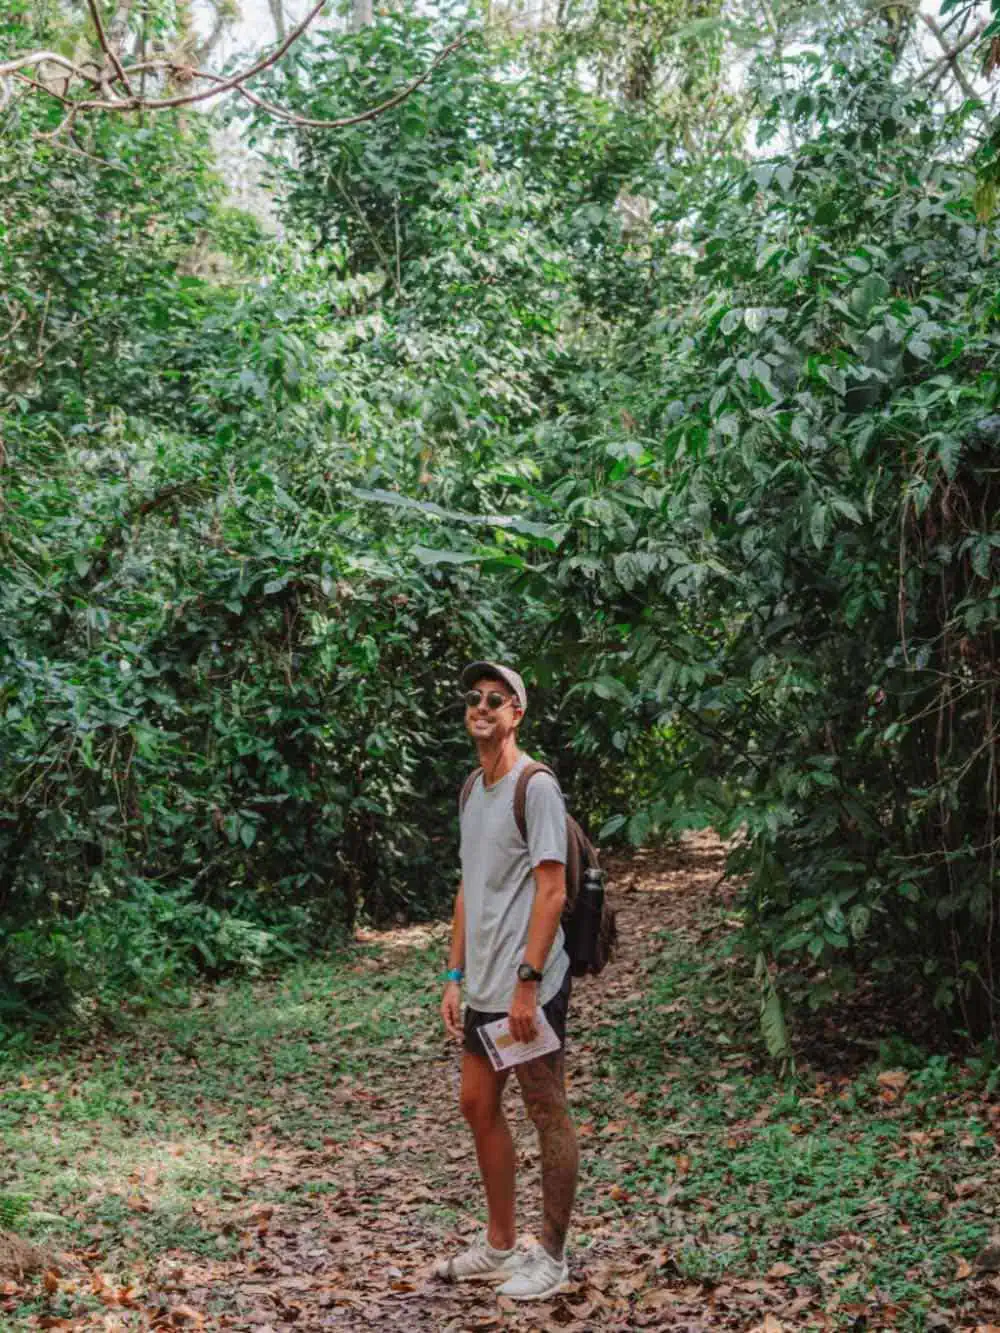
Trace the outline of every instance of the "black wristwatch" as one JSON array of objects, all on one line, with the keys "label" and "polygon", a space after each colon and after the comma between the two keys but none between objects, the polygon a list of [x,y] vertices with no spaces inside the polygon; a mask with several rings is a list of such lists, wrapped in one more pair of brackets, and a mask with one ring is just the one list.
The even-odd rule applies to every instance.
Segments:
[{"label": "black wristwatch", "polygon": [[525,982],[541,982],[543,978],[543,973],[533,968],[528,962],[522,962],[517,969],[517,976],[520,981]]}]

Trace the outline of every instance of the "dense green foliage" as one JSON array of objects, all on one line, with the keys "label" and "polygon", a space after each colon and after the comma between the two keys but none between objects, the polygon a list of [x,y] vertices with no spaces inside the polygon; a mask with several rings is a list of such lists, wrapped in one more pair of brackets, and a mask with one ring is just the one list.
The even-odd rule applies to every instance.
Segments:
[{"label": "dense green foliage", "polygon": [[[687,733],[683,770],[647,812],[663,828],[694,817],[746,838],[733,863],[750,874],[750,901],[768,949],[830,965],[873,945],[880,963],[895,970],[905,958],[936,983],[939,1002],[959,999],[967,1025],[982,1029],[993,992],[997,789],[994,728],[997,511],[994,462],[999,445],[996,230],[975,220],[972,179],[961,163],[962,118],[937,117],[925,101],[896,92],[877,62],[860,69],[848,45],[828,67],[805,67],[794,105],[800,151],[734,171],[701,210],[692,236],[700,252],[684,305],[648,325],[626,382],[616,384],[637,424],[637,454],[601,533],[605,595],[629,626],[631,697],[679,718]],[[838,968],[813,993],[829,993],[848,979]]]},{"label": "dense green foliage", "polygon": [[[518,659],[534,688],[527,743],[556,759],[576,808],[598,827],[637,842],[710,823],[734,838],[733,869],[747,875],[748,947],[803,971],[791,988],[822,997],[846,986],[857,963],[873,959],[980,1034],[997,1025],[996,814],[997,447],[1000,443],[997,227],[983,201],[993,128],[976,101],[952,105],[906,75],[898,33],[880,43],[846,11],[810,28],[806,51],[703,104],[722,78],[725,29],[713,12],[663,11],[630,55],[615,43],[623,17],[612,7],[543,40],[474,33],[424,87],[389,113],[347,131],[312,130],[256,113],[243,129],[267,153],[283,229],[279,240],[227,205],[203,117],[107,118],[52,140],[63,108],[36,99],[13,104],[0,147],[1,412],[0,497],[0,1001],[13,1014],[176,987],[195,972],[257,966],[354,923],[437,912],[454,882],[454,794],[468,759],[454,696],[460,662],[483,653]],[[306,37],[259,85],[271,99],[307,117],[330,118],[369,108],[417,74],[452,31],[443,20],[394,15],[359,33]]]}]

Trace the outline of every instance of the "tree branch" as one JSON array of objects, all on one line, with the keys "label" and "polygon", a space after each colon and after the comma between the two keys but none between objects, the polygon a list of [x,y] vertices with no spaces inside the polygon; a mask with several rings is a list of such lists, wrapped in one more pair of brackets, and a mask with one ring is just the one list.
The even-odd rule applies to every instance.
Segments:
[{"label": "tree branch", "polygon": [[[195,52],[195,56],[199,63],[211,57],[222,35],[229,20],[223,6],[219,5],[216,10],[215,20],[211,30],[205,41],[199,44]],[[283,39],[286,34],[282,32],[277,34],[278,39]]]},{"label": "tree branch", "polygon": [[[291,124],[304,128],[328,129],[349,127],[375,118],[399,105],[429,79],[436,68],[467,40],[467,34],[463,34],[443,49],[420,76],[399,92],[382,103],[361,113],[336,119],[327,120],[304,117],[268,102],[241,86],[235,90],[247,100],[262,109]],[[213,77],[198,73],[197,77]]]},{"label": "tree branch", "polygon": [[93,21],[99,42],[105,54],[123,83],[130,96],[135,96],[117,52],[109,41],[105,32],[98,5],[95,0],[87,0],[87,5]]},{"label": "tree branch", "polygon": [[71,103],[64,98],[58,99],[70,108],[67,114],[54,130],[46,132],[39,132],[37,138],[55,140],[66,131],[70,130],[75,122],[78,111],[77,104]]},{"label": "tree branch", "polygon": [[[144,61],[126,66],[105,30],[96,0],[85,0],[102,50],[113,71],[110,76],[106,65],[95,75],[55,52],[45,51],[22,54],[0,64],[0,78],[6,91],[11,75],[60,101],[70,111],[62,123],[45,137],[55,138],[71,125],[77,116],[88,111],[156,111],[191,105],[233,91],[260,109],[289,124],[308,129],[340,129],[369,121],[393,109],[420,88],[431,76],[437,67],[469,38],[464,33],[442,49],[422,74],[381,104],[356,114],[328,120],[302,116],[268,101],[247,89],[246,82],[276,64],[305,32],[325,6],[327,0],[316,0],[304,19],[280,41],[276,48],[241,72],[231,76],[217,75],[174,59]],[[20,71],[50,61],[103,93],[101,97],[84,97],[74,102],[39,82],[28,79]],[[157,70],[210,86],[168,97],[148,98],[136,94],[129,77]],[[127,95],[118,97],[113,89],[120,82]]]},{"label": "tree branch", "polygon": [[[106,100],[84,100],[80,105],[80,110],[108,110],[135,109],[158,110],[193,104],[241,86],[246,81],[274,65],[304,33],[326,4],[326,0],[318,0],[304,19],[269,56],[262,58],[243,72],[220,81],[216,87],[174,97],[141,100],[137,98]],[[191,69],[191,76],[196,77],[197,71]]]},{"label": "tree branch", "polygon": [[[980,37],[986,26],[985,22],[980,23],[953,47],[949,47],[946,37],[940,26],[932,16],[919,11],[918,16],[935,37],[944,53],[932,70],[939,64],[945,64],[949,67],[967,99],[976,101],[982,99],[972,86],[957,60],[959,54]],[[930,71],[921,77],[927,77]]]},{"label": "tree branch", "polygon": [[[109,44],[94,0],[87,0],[88,7],[94,20],[99,42],[116,69],[116,80],[121,79],[129,93],[129,97],[119,98],[111,95],[107,80],[87,73],[72,61],[53,51],[24,53],[0,64],[0,80],[27,67],[48,62],[54,63],[103,92],[104,98],[84,99],[75,104],[77,113],[90,110],[106,110],[115,111],[145,109],[156,110],[191,104],[235,88],[277,62],[307,29],[326,4],[326,0],[317,0],[300,24],[292,30],[273,52],[240,73],[225,79],[216,87],[190,94],[167,98],[147,99],[135,96],[127,76],[138,67],[125,68]],[[186,68],[174,63],[172,67],[176,69]]]},{"label": "tree branch", "polygon": [[51,51],[39,51],[20,55],[0,64],[0,78],[16,73],[23,69],[45,63],[52,63],[60,66],[76,76],[97,87],[101,86],[100,80],[86,72],[61,54]]},{"label": "tree branch", "polygon": [[55,99],[67,107],[71,107],[73,104],[71,100],[40,82],[22,73],[17,73],[12,76],[15,80],[47,95]]},{"label": "tree branch", "polygon": [[[164,59],[133,64],[126,67],[126,73],[133,75],[143,72],[164,72],[207,81],[216,85],[205,96],[221,94],[226,91],[234,91],[252,104],[288,123],[305,128],[344,128],[375,118],[398,105],[429,79],[437,67],[468,39],[468,34],[462,34],[441,51],[422,74],[387,100],[363,112],[337,119],[327,120],[305,117],[270,102],[238,83],[230,88],[228,80],[210,72],[180,64],[175,60]],[[139,107],[151,107],[151,103],[139,101]]]}]

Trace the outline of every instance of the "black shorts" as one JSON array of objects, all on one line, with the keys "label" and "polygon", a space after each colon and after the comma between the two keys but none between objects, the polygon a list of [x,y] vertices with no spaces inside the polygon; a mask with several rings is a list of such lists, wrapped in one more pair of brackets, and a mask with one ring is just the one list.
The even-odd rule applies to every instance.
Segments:
[{"label": "black shorts", "polygon": [[[565,1049],[567,1017],[571,988],[571,973],[567,967],[566,975],[561,987],[554,997],[542,1007],[548,1021]],[[478,1027],[507,1016],[506,1014],[480,1011],[467,1006],[464,1015],[464,1049],[474,1054],[485,1055],[485,1050],[477,1032]]]}]

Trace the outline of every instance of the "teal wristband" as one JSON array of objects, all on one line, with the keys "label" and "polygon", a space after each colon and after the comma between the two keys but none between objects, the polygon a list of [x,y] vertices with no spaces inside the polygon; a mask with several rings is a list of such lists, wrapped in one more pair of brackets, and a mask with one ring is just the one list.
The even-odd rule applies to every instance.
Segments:
[{"label": "teal wristband", "polygon": [[464,974],[464,970],[461,968],[452,968],[445,972],[444,977],[449,981],[459,983],[463,980]]}]

